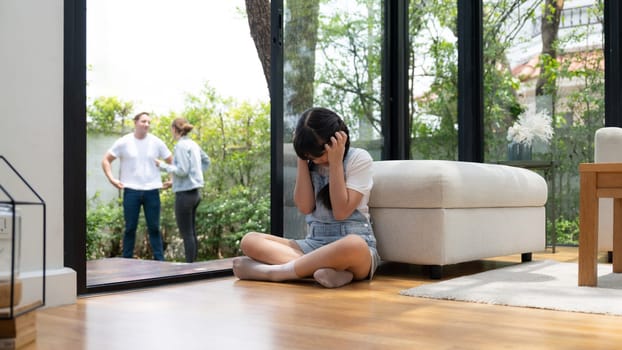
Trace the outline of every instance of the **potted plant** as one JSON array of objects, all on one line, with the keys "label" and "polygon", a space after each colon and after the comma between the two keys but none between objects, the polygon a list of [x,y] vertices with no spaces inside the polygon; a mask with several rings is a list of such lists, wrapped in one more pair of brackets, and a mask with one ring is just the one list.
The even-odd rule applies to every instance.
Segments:
[{"label": "potted plant", "polygon": [[508,128],[507,139],[509,141],[508,148],[508,160],[530,160],[532,153],[532,146],[535,141],[539,141],[548,144],[553,135],[552,118],[547,110],[536,111],[529,109],[518,116],[518,118],[513,125]]}]

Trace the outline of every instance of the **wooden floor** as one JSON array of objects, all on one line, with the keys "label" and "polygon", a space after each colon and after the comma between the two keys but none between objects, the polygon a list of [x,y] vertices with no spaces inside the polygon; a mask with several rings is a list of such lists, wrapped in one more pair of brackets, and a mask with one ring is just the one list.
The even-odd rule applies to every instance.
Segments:
[{"label": "wooden floor", "polygon": [[[325,289],[310,281],[294,283],[272,283],[241,281],[231,277],[104,295],[98,295],[80,298],[76,304],[37,310],[37,341],[27,349],[310,349],[622,349],[622,317],[427,299],[401,296],[399,290],[431,282],[421,267],[391,264],[382,266],[376,278],[370,282],[358,282],[339,289]],[[447,269],[445,279],[517,263],[521,256],[511,256],[456,265]],[[577,249],[561,247],[556,254],[545,252],[534,255],[534,260],[551,259],[562,261],[577,261]]]}]

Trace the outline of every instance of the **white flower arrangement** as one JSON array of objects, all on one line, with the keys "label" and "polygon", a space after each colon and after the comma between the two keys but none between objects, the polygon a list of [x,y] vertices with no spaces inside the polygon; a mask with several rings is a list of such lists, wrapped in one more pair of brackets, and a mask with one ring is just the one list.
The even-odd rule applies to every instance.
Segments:
[{"label": "white flower arrangement", "polygon": [[552,119],[548,111],[544,110],[537,112],[531,110],[527,110],[519,116],[517,121],[512,126],[508,128],[507,139],[509,142],[522,143],[530,146],[536,139],[548,144],[553,135],[553,129],[551,123]]}]

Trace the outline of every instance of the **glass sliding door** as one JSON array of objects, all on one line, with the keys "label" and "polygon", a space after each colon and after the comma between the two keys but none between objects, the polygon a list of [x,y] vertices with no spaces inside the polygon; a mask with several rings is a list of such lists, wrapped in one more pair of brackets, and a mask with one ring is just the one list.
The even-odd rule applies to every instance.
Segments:
[{"label": "glass sliding door", "polygon": [[[87,268],[87,286],[130,283],[136,280],[151,280],[229,270],[232,264],[225,259],[239,255],[238,239],[248,231],[268,231],[270,223],[269,210],[270,156],[269,103],[268,85],[251,34],[243,0],[221,2],[182,0],[176,2],[141,0],[123,1],[86,0],[87,16],[87,148],[86,248]],[[170,150],[174,150],[176,142],[171,133],[171,122],[181,116],[194,126],[188,137],[195,141],[211,158],[196,215],[196,260],[186,261],[185,241],[177,225],[175,209],[176,194],[170,189],[161,191],[160,229],[164,247],[164,262],[154,261],[144,214],[140,211],[133,259],[121,257],[125,224],[122,200],[123,192],[111,185],[103,173],[101,164],[103,156],[116,140],[134,131],[133,117],[140,112],[148,112],[152,118],[149,133],[162,139]],[[114,178],[120,178],[120,158],[112,162]],[[163,182],[170,176],[161,172]]]},{"label": "glass sliding door", "polygon": [[603,1],[501,1],[485,0],[484,5],[484,69],[485,95],[484,100],[485,122],[485,157],[488,162],[519,161],[528,164],[548,164],[544,173],[550,186],[547,210],[548,244],[578,244],[578,163],[593,161],[594,132],[604,124]]},{"label": "glass sliding door", "polygon": [[410,92],[409,111],[411,130],[411,155],[413,159],[441,159],[456,160],[458,156],[458,121],[457,112],[458,92],[457,88],[458,73],[457,12],[457,2],[441,0],[427,1],[414,0],[409,2],[409,32],[410,40],[409,85]]},{"label": "glass sliding door", "polygon": [[320,106],[332,109],[342,116],[349,127],[352,146],[367,149],[377,161],[381,158],[382,148],[381,114],[382,110],[381,73],[383,32],[382,27],[383,1],[359,0],[332,0],[327,1],[311,0],[286,0],[283,4],[283,103],[284,133],[283,137],[284,217],[284,236],[290,238],[303,237],[306,231],[304,220],[294,205],[292,196],[296,170],[296,156],[291,144],[291,136],[298,116],[307,108]]}]

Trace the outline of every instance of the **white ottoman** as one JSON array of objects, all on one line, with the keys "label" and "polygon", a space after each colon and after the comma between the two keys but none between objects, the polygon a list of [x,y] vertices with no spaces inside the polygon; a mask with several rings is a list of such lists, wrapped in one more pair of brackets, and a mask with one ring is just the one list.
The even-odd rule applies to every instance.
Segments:
[{"label": "white ottoman", "polygon": [[440,160],[403,160],[399,161],[374,161],[374,185],[370,198],[369,206],[380,255],[383,260],[431,266],[431,278],[440,278],[443,265],[511,254],[522,253],[523,261],[531,260],[531,252],[545,250],[545,205],[547,198],[547,185],[543,177],[530,170],[502,165]]}]

